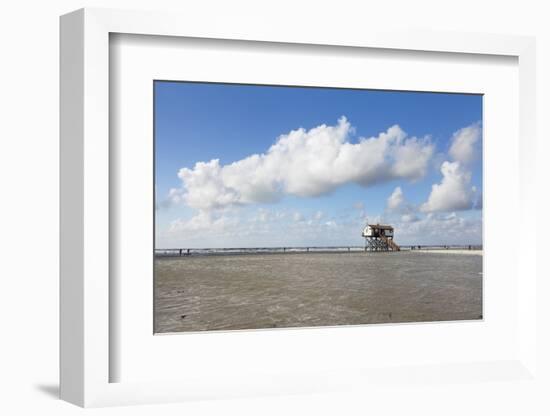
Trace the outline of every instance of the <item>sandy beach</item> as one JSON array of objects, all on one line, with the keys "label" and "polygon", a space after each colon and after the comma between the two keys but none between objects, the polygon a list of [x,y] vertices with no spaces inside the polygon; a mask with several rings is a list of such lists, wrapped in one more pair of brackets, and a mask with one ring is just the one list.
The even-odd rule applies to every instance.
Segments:
[{"label": "sandy beach", "polygon": [[482,256],[453,253],[449,250],[441,251],[446,254],[418,250],[413,252],[359,253],[339,253],[269,254],[156,258],[155,268],[155,333],[195,331],[301,327],[480,319],[482,315]]}]

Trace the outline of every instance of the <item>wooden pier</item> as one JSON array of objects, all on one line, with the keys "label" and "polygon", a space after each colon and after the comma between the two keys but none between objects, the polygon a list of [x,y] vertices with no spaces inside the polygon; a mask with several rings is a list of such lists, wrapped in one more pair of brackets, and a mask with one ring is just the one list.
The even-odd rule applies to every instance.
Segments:
[{"label": "wooden pier", "polygon": [[[398,246],[394,243],[399,249],[380,247],[368,250],[363,246],[334,246],[272,247],[236,248],[170,248],[154,249],[155,257],[183,257],[237,255],[272,254],[309,254],[313,255],[318,254],[338,254],[359,253],[367,251],[371,252],[414,251],[420,251],[424,252],[428,251],[467,250],[478,251],[482,250],[482,245],[404,245]],[[381,240],[379,244],[383,244],[383,239],[378,239]]]},{"label": "wooden pier", "polygon": [[155,256],[162,257],[179,257],[209,255],[231,255],[254,254],[292,254],[309,253],[313,254],[326,253],[354,253],[361,252],[365,249],[361,246],[307,246],[295,247],[291,246],[289,247],[260,247],[210,248],[171,248],[155,249]]}]

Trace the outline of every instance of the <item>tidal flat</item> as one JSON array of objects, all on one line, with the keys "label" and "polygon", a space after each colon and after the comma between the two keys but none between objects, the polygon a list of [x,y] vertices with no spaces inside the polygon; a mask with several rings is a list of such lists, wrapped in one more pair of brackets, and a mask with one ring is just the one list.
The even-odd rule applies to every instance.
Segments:
[{"label": "tidal flat", "polygon": [[359,252],[339,253],[258,254],[174,257],[156,257],[155,262],[155,333],[193,332],[198,331],[306,327],[482,319],[482,256],[451,253],[403,252],[367,253]]}]

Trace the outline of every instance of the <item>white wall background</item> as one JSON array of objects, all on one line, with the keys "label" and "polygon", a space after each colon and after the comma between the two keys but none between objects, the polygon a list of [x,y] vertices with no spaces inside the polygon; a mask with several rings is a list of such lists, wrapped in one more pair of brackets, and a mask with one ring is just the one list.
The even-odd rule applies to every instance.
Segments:
[{"label": "white wall background", "polygon": [[[0,139],[1,143],[0,160],[2,200],[0,206],[0,329],[0,413],[5,414],[74,414],[83,410],[56,399],[58,378],[58,73],[58,16],[83,6],[167,10],[177,10],[194,14],[207,25],[211,14],[223,15],[228,19],[244,15],[251,19],[278,19],[283,30],[285,25],[325,25],[332,30],[350,25],[367,27],[373,22],[434,29],[536,35],[538,43],[538,152],[539,175],[535,178],[540,194],[539,275],[550,278],[548,262],[543,259],[544,237],[550,230],[546,213],[550,212],[547,157],[550,153],[546,123],[550,110],[550,27],[544,1],[523,0],[510,2],[465,0],[450,2],[422,0],[362,1],[251,1],[241,0],[225,1],[115,0],[109,1],[22,0],[3,3],[0,10]],[[226,414],[417,414],[550,414],[550,405],[546,399],[550,385],[534,387],[529,383],[520,386],[503,383],[472,386],[465,384],[436,386],[437,394],[422,387],[399,390],[394,387],[375,397],[364,394],[340,393],[336,394],[206,402],[93,410],[100,414],[194,414],[203,415]],[[550,367],[546,350],[550,352],[550,302],[545,303],[550,293],[550,283],[544,280],[539,287],[539,331],[541,342],[540,366],[547,381]]]}]

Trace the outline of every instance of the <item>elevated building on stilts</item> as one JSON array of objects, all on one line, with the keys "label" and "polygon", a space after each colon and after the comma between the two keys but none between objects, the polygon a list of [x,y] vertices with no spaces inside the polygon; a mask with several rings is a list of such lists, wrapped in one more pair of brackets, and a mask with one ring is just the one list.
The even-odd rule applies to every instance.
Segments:
[{"label": "elevated building on stilts", "polygon": [[362,235],[365,239],[365,251],[400,251],[400,247],[394,242],[394,229],[391,225],[379,224],[367,224],[363,230]]}]

